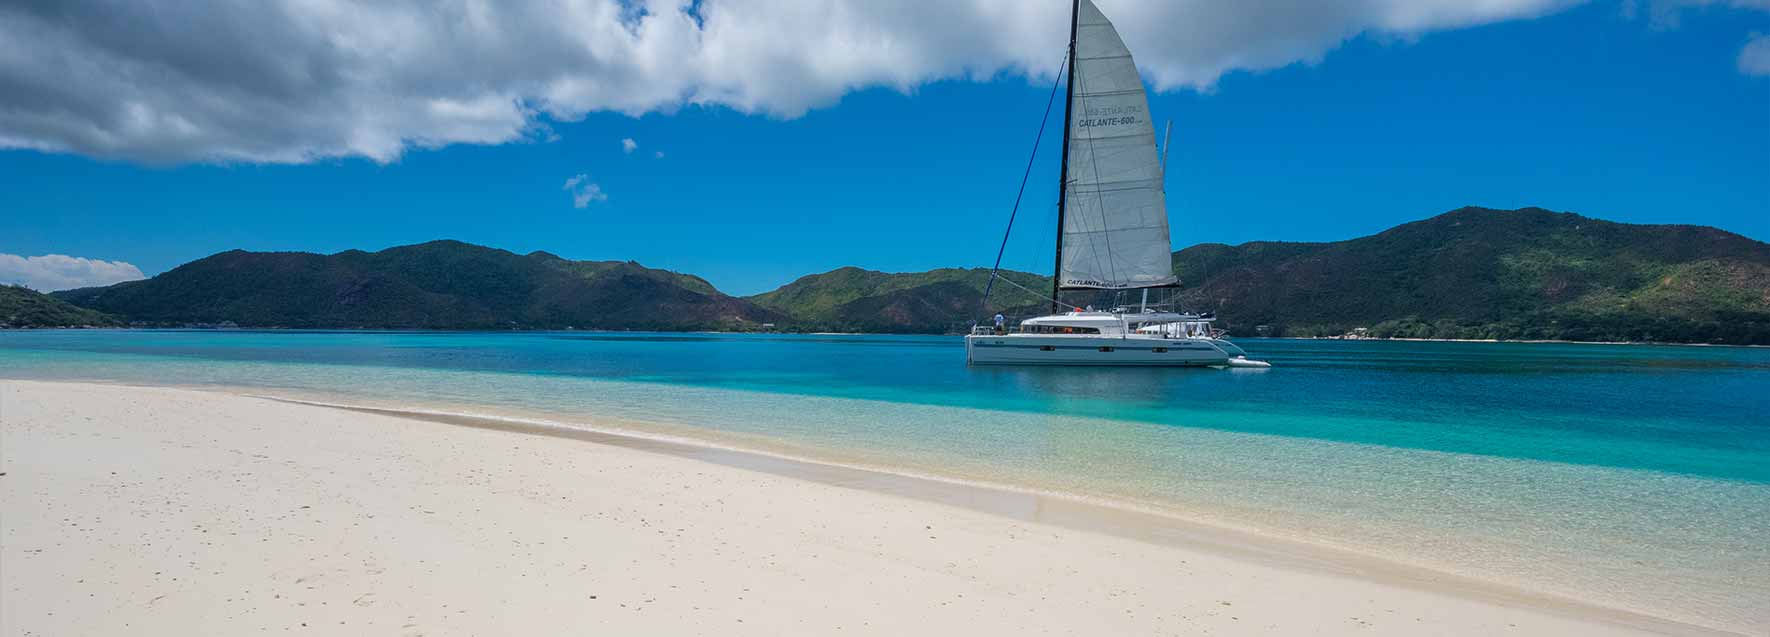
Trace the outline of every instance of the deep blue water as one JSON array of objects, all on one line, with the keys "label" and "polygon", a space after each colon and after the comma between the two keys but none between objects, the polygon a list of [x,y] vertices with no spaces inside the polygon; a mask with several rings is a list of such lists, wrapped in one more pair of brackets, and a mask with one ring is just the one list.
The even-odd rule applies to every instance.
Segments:
[{"label": "deep blue water", "polygon": [[365,404],[483,411],[597,425],[609,419],[666,433],[838,461],[1119,500],[1596,601],[1640,608],[1709,625],[1770,628],[1770,448],[1770,348],[1242,339],[1243,346],[1273,370],[967,367],[956,337],[593,333],[455,333],[232,331],[0,331],[0,378],[83,379],[151,384],[231,386]]}]

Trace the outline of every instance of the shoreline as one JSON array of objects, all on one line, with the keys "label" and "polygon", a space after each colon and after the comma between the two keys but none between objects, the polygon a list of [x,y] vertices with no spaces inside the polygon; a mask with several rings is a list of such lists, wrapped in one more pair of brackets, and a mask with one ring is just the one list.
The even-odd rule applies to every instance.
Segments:
[{"label": "shoreline", "polygon": [[1173,549],[1195,551],[1295,573],[1341,578],[1530,611],[1608,627],[1668,634],[1731,634],[1709,628],[1385,560],[1333,547],[1269,536],[1157,512],[1005,486],[967,483],[889,471],[881,468],[853,466],[721,446],[706,441],[668,438],[579,424],[554,423],[503,417],[368,407],[264,395],[260,389],[249,393],[236,388],[169,388],[118,384],[5,381],[0,386],[105,387],[231,397],[298,408],[447,425],[460,429],[522,434],[526,437],[564,439],[782,477],[795,481],[960,509],[1021,523],[1114,537]]},{"label": "shoreline", "polygon": [[[550,333],[755,335],[816,336],[936,336],[959,337],[961,333],[865,332],[809,332],[756,330],[752,331],[683,330],[679,331],[592,329],[516,329],[496,330],[401,328],[357,328],[217,327],[137,326],[114,327],[94,326],[47,326],[43,327],[0,327],[0,331],[162,331],[316,333],[402,333],[469,334]],[[1585,341],[1550,339],[1458,339],[1390,337],[1345,338],[1328,336],[1230,336],[1231,339],[1288,340],[1305,341],[1329,340],[1336,341],[1379,341],[1456,343],[1608,345],[1755,348],[1770,348],[1770,344],[1744,344],[1658,341]]]},{"label": "shoreline", "polygon": [[1552,339],[1457,339],[1435,338],[1379,337],[1348,338],[1327,336],[1319,337],[1256,337],[1239,337],[1240,338],[1311,341],[1320,340],[1347,341],[1378,341],[1456,343],[1529,344],[1611,345],[1624,346],[1672,346],[1705,347],[1762,348],[1770,348],[1770,345],[1756,344],[1706,343],[1649,341],[1583,341]]},{"label": "shoreline", "polygon": [[246,394],[250,397],[301,405],[612,446],[674,456],[795,479],[957,507],[996,516],[1170,546],[1200,548],[1276,566],[1376,581],[1431,592],[1526,608],[1668,634],[1717,635],[1737,634],[1669,619],[1400,562],[1324,544],[1307,542],[1195,519],[1129,502],[905,472],[874,466],[853,465],[723,445],[688,438],[654,436],[635,431],[541,422],[518,418],[356,406]]}]

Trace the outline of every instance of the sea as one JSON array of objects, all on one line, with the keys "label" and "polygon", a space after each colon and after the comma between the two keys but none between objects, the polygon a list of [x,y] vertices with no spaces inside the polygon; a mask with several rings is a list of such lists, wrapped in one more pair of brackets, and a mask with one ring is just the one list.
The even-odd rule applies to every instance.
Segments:
[{"label": "sea", "polygon": [[957,336],[547,332],[492,333],[246,330],[0,330],[0,378],[85,381],[207,388],[344,405],[489,416],[661,437],[937,479],[1029,491],[1160,513],[1242,532],[1316,544],[1415,567],[1736,632],[1770,635],[1770,349],[1698,346],[1241,339],[1237,342],[1272,369],[969,367]]}]

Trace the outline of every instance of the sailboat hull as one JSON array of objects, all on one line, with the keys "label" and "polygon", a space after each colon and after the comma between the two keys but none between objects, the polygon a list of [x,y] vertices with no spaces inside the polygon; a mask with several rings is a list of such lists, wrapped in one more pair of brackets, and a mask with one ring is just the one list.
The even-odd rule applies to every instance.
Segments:
[{"label": "sailboat hull", "polygon": [[1083,366],[1223,366],[1229,363],[1230,355],[1205,339],[1169,339],[1132,336],[1099,336],[1007,334],[1003,335],[967,335],[965,341],[968,363],[976,365],[1060,365]]},{"label": "sailboat hull", "polygon": [[964,341],[970,365],[1230,366],[1232,360],[1246,361],[1246,353],[1232,343],[1212,338],[1211,316],[1157,311],[1146,306],[1148,289],[1176,285],[1165,191],[1165,161],[1158,155],[1146,90],[1129,50],[1115,27],[1091,0],[1072,2],[1062,157],[1060,161],[1056,236],[1051,293],[1052,312],[1059,310],[1063,290],[1144,291],[1136,313],[1117,307],[1109,312],[1097,312],[1090,305],[1068,306],[1069,312],[1029,318],[1010,331],[1002,314],[995,315],[989,327],[975,325]]}]

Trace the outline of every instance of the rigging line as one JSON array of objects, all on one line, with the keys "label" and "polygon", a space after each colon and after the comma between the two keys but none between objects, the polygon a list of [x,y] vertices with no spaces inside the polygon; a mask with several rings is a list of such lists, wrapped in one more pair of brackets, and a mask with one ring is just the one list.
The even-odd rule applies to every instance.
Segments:
[{"label": "rigging line", "polygon": [[1051,298],[1046,296],[1040,292],[1032,290],[1015,282],[1010,277],[1002,276],[1000,280],[1009,285],[1033,295],[1041,300],[1053,302],[1055,304],[1075,310],[1083,309],[1081,307],[1065,303],[1057,299]]},{"label": "rigging line", "polygon": [[987,309],[989,300],[1011,232],[1032,169],[1037,156],[1043,133],[1047,125],[1057,89],[1061,82],[1068,65],[1069,52],[1066,46],[1066,52],[1058,70],[1035,140],[1011,213],[1009,221],[991,273],[982,301],[983,307]]}]

